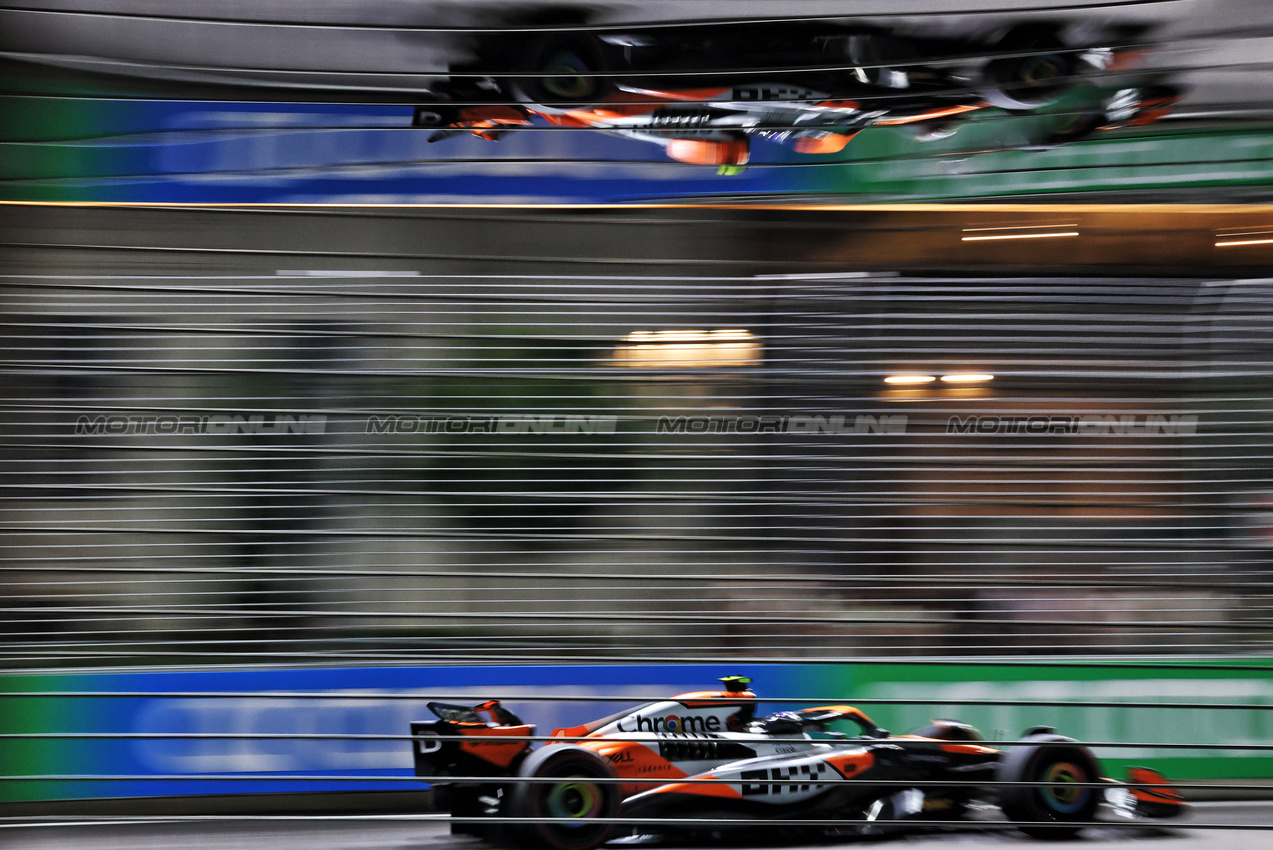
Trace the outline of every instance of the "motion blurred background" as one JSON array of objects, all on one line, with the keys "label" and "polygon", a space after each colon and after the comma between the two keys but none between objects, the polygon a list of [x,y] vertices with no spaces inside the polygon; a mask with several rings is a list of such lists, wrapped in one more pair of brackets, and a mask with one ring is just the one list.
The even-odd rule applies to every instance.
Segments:
[{"label": "motion blurred background", "polygon": [[[492,143],[468,136],[432,144],[410,124],[414,106],[481,27],[626,23],[651,14],[646,5],[309,3],[303,13],[273,4],[52,2],[0,7],[0,292],[2,300],[0,663],[5,691],[106,689],[70,673],[691,663],[729,674],[748,665],[801,663],[1185,660],[1261,667],[1273,638],[1269,583],[1273,545],[1273,234],[1268,9],[1245,2],[1043,3],[1068,20],[1127,19],[1154,26],[1148,66],[1189,92],[1169,118],[1051,146],[1032,143],[1040,121],[1064,121],[1076,100],[1041,115],[988,110],[947,138],[920,141],[899,127],[869,127],[840,154],[814,158],[759,139],[741,175],[669,160],[657,146],[592,130],[537,127]],[[942,27],[1024,12],[929,3],[801,3],[783,15],[882,15]],[[154,772],[253,770],[207,748],[152,757]],[[126,729],[231,729],[234,722],[151,716]],[[1216,694],[1253,703],[1273,698],[1264,673]],[[6,800],[86,796],[33,782]],[[658,3],[656,20],[700,19],[703,7]],[[697,681],[696,673],[631,673],[636,682]],[[1268,719],[1254,711],[1237,737],[1262,741]],[[10,717],[13,732],[79,727]],[[735,3],[730,15],[763,18],[772,4]],[[12,758],[34,765],[50,751],[46,743]],[[372,756],[324,768],[382,769]],[[987,720],[1016,734],[1017,715]],[[342,678],[344,690],[384,686]]]}]

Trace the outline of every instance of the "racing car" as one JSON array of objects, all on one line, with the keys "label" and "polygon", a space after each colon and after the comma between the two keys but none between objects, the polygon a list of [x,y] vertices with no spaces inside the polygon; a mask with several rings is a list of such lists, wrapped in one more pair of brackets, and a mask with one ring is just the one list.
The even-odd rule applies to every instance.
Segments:
[{"label": "racing car", "polygon": [[[1016,113],[1040,110],[1076,87],[1094,91],[1093,102],[1080,108],[1084,133],[1103,125],[1095,115],[1109,111],[1108,95],[1090,82],[1093,77],[1124,71],[1142,55],[1143,28],[1123,26],[1096,33],[1053,22],[1036,21],[984,32],[917,36],[863,23],[784,23],[651,29],[506,33],[477,48],[478,61],[455,68],[449,84],[437,88],[438,101],[415,107],[413,126],[433,129],[432,142],[466,131],[493,142],[511,130],[535,126],[535,118],[548,126],[598,130],[663,146],[669,158],[693,164],[738,167],[749,161],[751,139],[766,139],[805,154],[832,154],[843,150],[857,133],[870,126],[903,126],[919,141],[946,137],[965,116],[993,106]],[[1134,79],[1118,87],[1121,113],[1136,112],[1121,123],[1161,115],[1161,97],[1141,92],[1149,87]]]},{"label": "racing car", "polygon": [[[745,676],[723,678],[725,690],[695,692],[647,703],[580,726],[555,729],[545,745],[533,747],[534,728],[494,700],[474,706],[428,703],[438,720],[411,723],[415,774],[431,780],[435,806],[457,817],[452,830],[482,835],[501,843],[528,844],[560,850],[591,850],[614,837],[618,818],[642,819],[645,833],[650,818],[668,819],[658,832],[686,831],[690,819],[722,819],[754,826],[767,820],[842,822],[845,829],[879,829],[905,821],[952,821],[993,803],[1026,834],[1042,838],[1068,837],[1092,820],[1103,797],[1127,817],[1173,817],[1183,812],[1185,802],[1157,771],[1132,768],[1127,783],[1101,778],[1096,758],[1086,747],[1045,727],[1031,729],[1009,751],[987,746],[975,727],[953,720],[936,720],[908,734],[894,736],[853,705],[827,705],[755,717],[756,699]],[[484,830],[482,817],[498,817]],[[512,830],[509,819],[525,820]]]}]

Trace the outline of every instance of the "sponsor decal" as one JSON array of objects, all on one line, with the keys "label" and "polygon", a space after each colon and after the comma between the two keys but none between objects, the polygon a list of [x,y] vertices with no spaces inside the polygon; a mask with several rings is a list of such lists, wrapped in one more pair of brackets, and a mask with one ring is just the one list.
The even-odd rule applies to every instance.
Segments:
[{"label": "sponsor decal", "polygon": [[[831,773],[831,768],[823,761],[781,767],[741,771],[740,777],[743,781],[740,792],[745,796],[789,795],[821,789],[825,784],[816,781]],[[796,780],[808,780],[808,782],[797,784]]]},{"label": "sponsor decal", "polygon": [[617,729],[622,732],[674,732],[719,732],[722,725],[719,717],[688,715],[683,718],[676,715],[670,715],[659,717],[646,717],[638,715],[632,715],[619,721]]}]

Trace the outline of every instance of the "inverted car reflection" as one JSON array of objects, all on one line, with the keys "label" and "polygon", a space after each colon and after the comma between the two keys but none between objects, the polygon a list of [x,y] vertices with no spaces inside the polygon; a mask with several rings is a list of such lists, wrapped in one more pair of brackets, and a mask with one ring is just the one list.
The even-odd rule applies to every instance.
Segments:
[{"label": "inverted car reflection", "polygon": [[542,126],[598,130],[661,145],[672,160],[733,168],[749,161],[752,138],[779,143],[801,154],[836,154],[867,126],[902,126],[919,142],[952,135],[966,116],[993,107],[1013,113],[1039,112],[1067,97],[1066,111],[1023,145],[1033,147],[1079,140],[1101,129],[1149,123],[1165,116],[1182,94],[1179,88],[1151,76],[1141,79],[1130,73],[1144,53],[1144,27],[1114,26],[1099,29],[1056,23],[1034,22],[957,36],[914,36],[879,27],[812,23],[504,33],[479,46],[476,63],[452,69],[452,77],[435,91],[439,99],[415,108],[413,126],[433,129],[432,142],[466,131],[490,141],[519,128]]}]

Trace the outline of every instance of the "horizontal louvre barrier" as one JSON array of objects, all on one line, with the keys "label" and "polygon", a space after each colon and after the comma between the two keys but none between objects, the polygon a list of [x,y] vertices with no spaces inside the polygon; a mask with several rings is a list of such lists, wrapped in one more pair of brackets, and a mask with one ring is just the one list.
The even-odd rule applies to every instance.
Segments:
[{"label": "horizontal louvre barrier", "polygon": [[[1262,795],[1273,776],[1273,678],[1266,529],[1273,521],[1267,397],[1273,378],[1263,340],[1273,291],[1260,275],[1150,276],[827,270],[851,245],[779,238],[782,222],[684,221],[651,211],[617,228],[606,214],[494,214],[457,225],[421,214],[231,217],[167,211],[188,230],[112,229],[109,218],[44,210],[4,229],[0,425],[0,587],[0,825],[19,827],[41,806],[129,805],[145,818],[155,797],[195,800],[366,792],[418,795],[424,813],[437,783],[479,777],[414,772],[412,722],[432,719],[426,702],[501,700],[537,730],[508,740],[543,745],[551,732],[739,674],[755,678],[760,713],[847,702],[896,735],[954,716],[1010,753],[1026,729],[1046,725],[1091,747],[1112,779],[1136,765],[1161,770],[1186,797]],[[868,241],[931,246],[1009,225],[974,219],[871,233]],[[227,232],[267,220],[279,233],[228,249]],[[1253,829],[1200,807],[1187,829]],[[778,249],[732,254],[741,234],[772,236]],[[1039,783],[953,779],[950,787],[1020,788]],[[627,824],[723,824],[718,817],[623,820]],[[66,214],[86,225],[49,237],[42,224]],[[767,775],[773,794],[810,783]],[[535,242],[547,227],[562,227],[560,245]],[[1005,828],[997,811],[979,825]]]},{"label": "horizontal louvre barrier", "polygon": [[12,388],[0,408],[8,510],[0,525],[2,663],[13,666],[317,660],[328,663],[788,659],[1061,653],[1116,656],[1267,652],[1273,627],[1265,569],[1270,421],[1258,388],[1271,380],[1260,340],[1271,286],[1262,280],[911,277],[888,274],[831,277],[436,274],[285,270],[270,275],[11,275],[3,279],[9,334],[0,362]]}]

